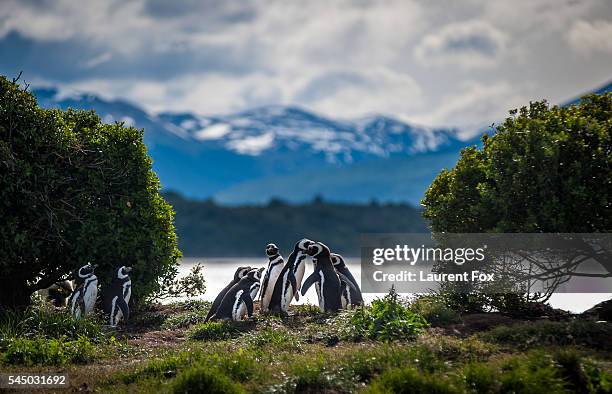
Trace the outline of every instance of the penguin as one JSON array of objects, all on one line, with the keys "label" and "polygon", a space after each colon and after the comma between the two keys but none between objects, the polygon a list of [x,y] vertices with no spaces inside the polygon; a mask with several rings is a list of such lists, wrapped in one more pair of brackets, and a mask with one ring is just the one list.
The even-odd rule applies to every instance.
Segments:
[{"label": "penguin", "polygon": [[[296,269],[300,269],[299,265],[303,265],[307,256],[306,252],[313,241],[303,239],[294,245],[294,249],[288,258],[287,262],[282,269],[275,284],[269,305],[269,311],[276,313],[287,314],[288,308],[293,298],[298,292],[301,282],[297,282]],[[304,270],[302,267],[302,277]]]},{"label": "penguin", "polygon": [[87,315],[93,311],[97,299],[98,289],[98,280],[94,272],[97,265],[93,265],[89,263],[80,268],[77,272],[76,279],[76,287],[69,299],[69,305],[72,315],[78,319]]},{"label": "penguin", "polygon": [[308,249],[307,254],[317,259],[314,266],[315,270],[306,280],[300,291],[303,297],[310,286],[317,282],[319,286],[319,307],[322,312],[336,312],[342,308],[341,299],[342,288],[341,287],[341,280],[345,281],[348,286],[353,286],[348,278],[335,270],[332,262],[330,249],[324,244],[319,241],[310,245]]},{"label": "penguin", "polygon": [[275,284],[285,264],[284,258],[280,255],[278,247],[275,244],[271,243],[266,246],[266,254],[269,260],[266,272],[263,281],[260,296],[261,294],[261,311],[266,313],[269,309],[269,306]]},{"label": "penguin", "polygon": [[254,307],[253,302],[260,288],[260,282],[264,268],[252,269],[236,284],[231,287],[224,296],[215,313],[211,316],[210,320],[226,320],[239,321],[243,319],[245,315],[252,316]]},{"label": "penguin", "polygon": [[75,289],[72,281],[68,280],[63,280],[65,281],[60,281],[53,284],[47,288],[39,290],[35,292],[38,296],[45,300],[49,302],[56,307],[67,307],[68,301]]},{"label": "penguin", "polygon": [[[314,242],[309,239],[304,238],[298,242],[294,248],[294,253],[297,254],[294,266],[294,274],[296,281],[297,285],[297,289],[295,289],[295,297],[299,302],[299,291],[301,287],[305,272],[306,260],[307,255],[306,252],[309,246]],[[289,259],[290,261],[291,257],[290,255]]]},{"label": "penguin", "polygon": [[122,318],[126,321],[129,319],[129,309],[128,304],[131,297],[131,280],[128,274],[132,271],[132,267],[121,266],[116,270],[116,274],[111,283],[104,293],[104,311],[109,314],[109,325],[115,328]]},{"label": "penguin", "polygon": [[248,273],[253,267],[248,266],[244,267],[238,267],[236,271],[232,280],[226,287],[221,290],[215,299],[205,319],[205,322],[209,321],[212,316],[214,315],[222,300],[225,295],[233,285],[237,284],[242,278],[248,274]]},{"label": "penguin", "polygon": [[347,278],[354,286],[350,286],[342,279],[342,290],[341,299],[343,308],[351,308],[355,306],[363,305],[363,297],[361,291],[357,282],[348,268],[342,256],[333,252],[330,257],[337,272]]}]

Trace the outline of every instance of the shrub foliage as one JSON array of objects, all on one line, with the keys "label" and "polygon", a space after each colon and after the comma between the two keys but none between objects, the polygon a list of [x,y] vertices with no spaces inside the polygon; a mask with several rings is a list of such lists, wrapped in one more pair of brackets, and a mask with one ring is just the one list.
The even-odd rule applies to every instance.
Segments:
[{"label": "shrub foliage", "polygon": [[180,255],[174,230],[172,209],[159,194],[159,182],[151,167],[151,162],[143,142],[143,131],[119,123],[103,124],[93,111],[47,110],[39,108],[33,96],[14,83],[0,76],[0,216],[3,220],[0,224],[0,305],[15,306],[27,304],[32,291],[46,287],[88,262],[98,264],[97,273],[102,285],[109,283],[116,266],[130,265],[135,268],[132,274],[134,297],[136,302],[156,293],[176,275],[177,259]]}]

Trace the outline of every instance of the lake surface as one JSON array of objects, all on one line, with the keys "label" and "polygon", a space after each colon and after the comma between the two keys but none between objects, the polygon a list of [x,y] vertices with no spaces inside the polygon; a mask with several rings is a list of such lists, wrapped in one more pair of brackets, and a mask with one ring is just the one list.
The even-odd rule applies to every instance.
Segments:
[{"label": "lake surface", "polygon": [[[249,266],[256,268],[268,266],[266,257],[258,258],[216,258],[206,257],[198,258],[190,257],[182,259],[179,269],[179,276],[185,276],[194,264],[201,263],[204,267],[204,274],[206,281],[206,291],[204,295],[198,298],[209,301],[213,301],[221,289],[225,287],[233,277],[235,270],[240,266]],[[579,293],[559,293],[553,295],[549,302],[554,307],[578,313],[583,311],[602,301],[612,298],[612,294],[608,293],[589,294]],[[345,258],[347,265],[359,284],[361,280],[360,258]],[[304,303],[317,305],[318,301],[314,285],[308,291],[305,297],[300,297],[299,301],[292,302],[299,305]],[[385,293],[365,293],[364,298],[366,302],[382,297]],[[312,264],[309,259],[306,264],[305,280],[313,271]]]}]

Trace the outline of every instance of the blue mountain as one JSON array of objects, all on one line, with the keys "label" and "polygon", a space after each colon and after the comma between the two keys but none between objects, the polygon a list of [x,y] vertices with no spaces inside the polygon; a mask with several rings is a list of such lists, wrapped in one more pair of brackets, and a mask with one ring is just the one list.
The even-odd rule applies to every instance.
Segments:
[{"label": "blue mountain", "polygon": [[[455,129],[428,128],[409,124],[389,116],[375,116],[353,120],[331,119],[298,107],[268,106],[226,115],[204,116],[188,112],[151,114],[135,104],[122,100],[109,100],[90,94],[64,95],[52,87],[32,90],[43,108],[94,109],[105,122],[122,122],[145,130],[145,141],[164,189],[177,191],[191,198],[213,198],[219,202],[232,204],[263,203],[274,197],[293,202],[302,202],[317,196],[336,201],[365,202],[374,199],[382,201],[406,201],[417,205],[428,186],[441,169],[453,167],[463,147],[479,143],[478,138],[467,141],[460,140]],[[611,91],[612,84],[608,84],[597,92]]]},{"label": "blue mountain", "polygon": [[[456,151],[466,144],[458,139],[454,129],[435,129],[410,125],[388,116],[376,116],[355,120],[334,120],[297,107],[269,106],[221,116],[202,116],[191,113],[173,113],[151,114],[134,104],[121,100],[107,100],[91,94],[64,95],[54,88],[33,89],[41,107],[60,108],[93,109],[107,123],[119,121],[145,129],[145,141],[163,187],[196,198],[214,198],[220,202],[237,204],[266,202],[274,196],[293,202],[308,200],[317,195],[341,201],[367,201],[374,198],[417,202],[424,188],[439,169],[437,160],[429,164],[435,167],[435,172],[423,168],[423,160],[430,154],[443,151]],[[400,188],[390,182],[398,170],[413,181]],[[411,165],[399,164],[402,160],[412,157],[418,158],[420,164]],[[416,178],[423,178],[422,182],[414,183]]]}]

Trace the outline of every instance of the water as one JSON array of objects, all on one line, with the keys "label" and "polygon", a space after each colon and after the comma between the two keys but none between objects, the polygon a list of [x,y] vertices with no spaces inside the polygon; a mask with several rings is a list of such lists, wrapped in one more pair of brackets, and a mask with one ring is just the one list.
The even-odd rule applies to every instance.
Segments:
[{"label": "water", "polygon": [[[179,276],[185,276],[194,264],[201,263],[204,267],[204,274],[206,281],[206,293],[199,299],[213,301],[221,289],[225,287],[233,277],[235,270],[240,266],[249,266],[256,268],[268,266],[266,257],[258,258],[216,258],[204,257],[202,258],[183,258],[179,270]],[[599,302],[612,298],[612,294],[608,293],[587,294],[583,293],[559,293],[553,295],[549,301],[552,306],[576,313],[583,312]],[[345,258],[346,264],[359,284],[361,280],[360,258]],[[293,301],[294,304],[312,304],[317,305],[318,301],[314,286],[312,286],[304,297],[300,297],[299,301]],[[384,296],[384,293],[367,293],[363,295],[366,302]],[[312,272],[312,263],[307,259],[304,281]]]}]

